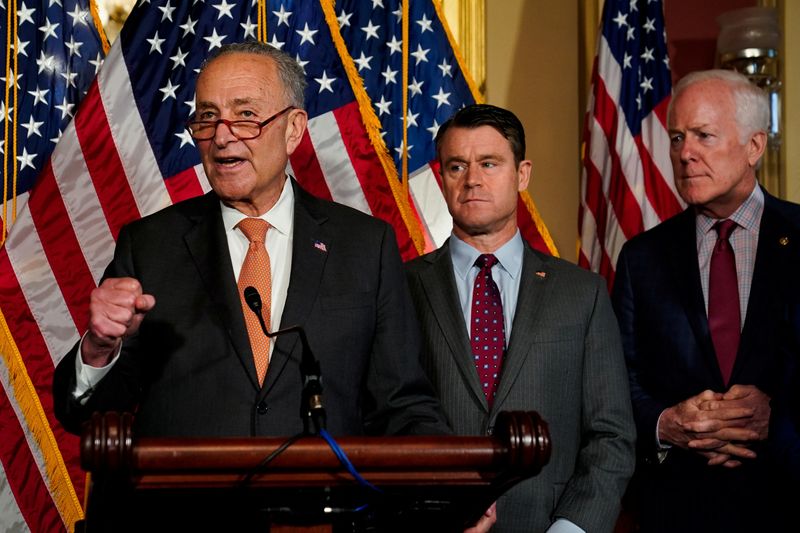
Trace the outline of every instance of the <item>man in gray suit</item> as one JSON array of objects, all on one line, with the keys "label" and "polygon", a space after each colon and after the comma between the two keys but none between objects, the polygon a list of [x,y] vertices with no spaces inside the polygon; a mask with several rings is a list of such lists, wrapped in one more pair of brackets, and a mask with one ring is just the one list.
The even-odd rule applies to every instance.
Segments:
[{"label": "man in gray suit", "polygon": [[634,430],[626,373],[618,329],[603,279],[566,262],[534,251],[522,239],[516,223],[517,193],[528,186],[532,163],[524,158],[525,144],[522,123],[509,111],[488,105],[472,105],[461,110],[441,126],[435,139],[444,193],[454,224],[451,238],[440,249],[407,264],[407,276],[423,333],[422,363],[438,392],[451,427],[460,435],[491,435],[496,415],[503,410],[536,410],[548,422],[553,445],[552,459],[539,475],[515,487],[498,501],[496,532],[539,532],[612,531],[620,508],[620,500],[634,468]]}]

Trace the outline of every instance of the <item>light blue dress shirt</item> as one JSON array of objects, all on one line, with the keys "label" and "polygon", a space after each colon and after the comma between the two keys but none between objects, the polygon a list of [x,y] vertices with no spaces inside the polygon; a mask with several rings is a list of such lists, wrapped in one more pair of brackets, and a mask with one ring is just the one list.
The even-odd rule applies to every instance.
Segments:
[{"label": "light blue dress shirt", "polygon": [[[498,263],[492,268],[492,276],[500,291],[503,308],[506,347],[508,347],[520,286],[524,245],[519,230],[514,236],[493,254],[498,259]],[[470,332],[472,297],[474,282],[480,269],[474,263],[482,253],[454,235],[451,235],[449,245],[459,299],[468,333]]]}]

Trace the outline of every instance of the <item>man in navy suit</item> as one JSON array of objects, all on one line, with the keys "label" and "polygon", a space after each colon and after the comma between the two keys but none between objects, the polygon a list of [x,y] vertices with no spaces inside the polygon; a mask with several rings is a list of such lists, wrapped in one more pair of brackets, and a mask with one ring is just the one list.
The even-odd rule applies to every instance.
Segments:
[{"label": "man in navy suit", "polygon": [[[205,196],[182,202],[122,228],[112,262],[100,286],[91,293],[89,329],[81,341],[58,365],[54,382],[57,415],[66,428],[76,432],[93,411],[136,411],[135,430],[139,436],[262,436],[289,435],[301,432],[301,345],[296,334],[285,334],[268,344],[267,372],[257,370],[246,321],[251,312],[241,301],[238,280],[250,246],[240,221],[268,222],[265,245],[272,269],[257,272],[272,285],[262,304],[271,311],[265,326],[273,331],[293,325],[302,325],[322,370],[328,431],[333,435],[433,433],[448,432],[437,401],[416,357],[420,341],[393,231],[386,223],[349,208],[312,197],[285,173],[288,158],[302,140],[308,118],[303,106],[305,78],[295,59],[269,46],[254,42],[224,47],[202,69],[196,87],[196,121],[189,125],[213,191]],[[263,342],[259,328],[253,338]]]},{"label": "man in navy suit", "polygon": [[780,509],[773,505],[770,459],[765,442],[769,434],[770,400],[777,390],[781,365],[779,326],[787,305],[786,284],[800,269],[800,207],[774,198],[756,184],[756,168],[766,148],[769,113],[767,96],[740,74],[728,70],[691,73],[676,85],[667,118],[676,189],[689,209],[627,242],[618,259],[613,298],[621,329],[638,432],[639,464],[635,478],[643,531],[759,531],[780,523]]}]

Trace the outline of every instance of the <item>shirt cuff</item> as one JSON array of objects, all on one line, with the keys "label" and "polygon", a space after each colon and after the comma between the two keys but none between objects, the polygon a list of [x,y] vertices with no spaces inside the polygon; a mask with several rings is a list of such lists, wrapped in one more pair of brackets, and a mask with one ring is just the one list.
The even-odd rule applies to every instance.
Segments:
[{"label": "shirt cuff", "polygon": [[659,433],[659,427],[661,418],[665,411],[662,411],[657,420],[655,434],[656,451],[657,457],[659,463],[663,463],[667,456],[668,452],[672,447],[672,445],[668,443],[662,443],[658,437]]},{"label": "shirt cuff", "polygon": [[111,370],[115,364],[121,351],[121,343],[107,365],[100,367],[95,367],[85,364],[82,359],[82,346],[88,332],[81,338],[75,360],[76,380],[76,386],[72,393],[74,398],[82,405],[85,405],[94,390],[94,386]]},{"label": "shirt cuff", "polygon": [[578,526],[570,521],[564,518],[558,518],[548,529],[546,533],[586,533],[583,529]]}]

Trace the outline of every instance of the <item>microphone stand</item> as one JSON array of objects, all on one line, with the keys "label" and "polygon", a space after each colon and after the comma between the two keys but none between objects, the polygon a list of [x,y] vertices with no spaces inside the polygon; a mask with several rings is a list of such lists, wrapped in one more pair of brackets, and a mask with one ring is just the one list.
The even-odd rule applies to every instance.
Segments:
[{"label": "microphone stand", "polygon": [[267,328],[262,315],[262,301],[259,293],[253,286],[247,286],[243,292],[246,302],[251,310],[256,314],[263,332],[269,338],[276,337],[285,333],[296,332],[301,340],[302,354],[300,364],[300,370],[303,382],[301,397],[301,415],[304,425],[304,434],[319,435],[321,431],[326,429],[326,415],[323,402],[322,391],[322,380],[320,366],[318,360],[313,356],[303,328],[299,325],[295,325],[270,333]]}]

